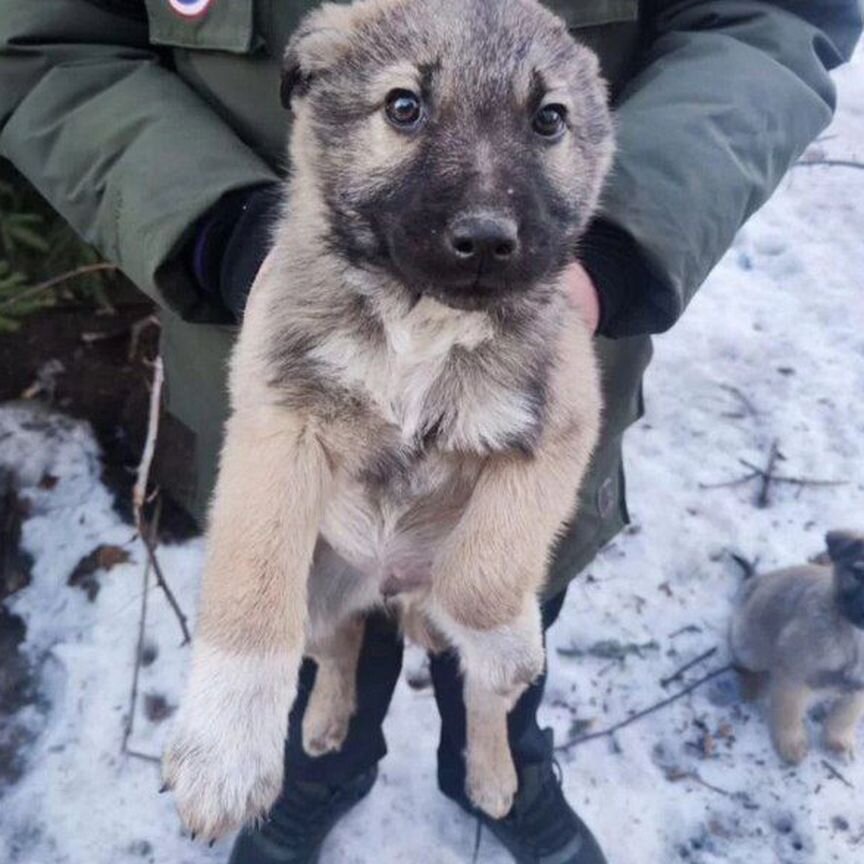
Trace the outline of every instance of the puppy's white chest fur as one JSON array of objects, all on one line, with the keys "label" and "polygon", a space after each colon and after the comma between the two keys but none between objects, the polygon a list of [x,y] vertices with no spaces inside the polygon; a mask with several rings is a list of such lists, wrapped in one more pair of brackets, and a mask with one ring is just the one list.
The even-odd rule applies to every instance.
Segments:
[{"label": "puppy's white chest fur", "polygon": [[472,350],[493,336],[492,325],[486,313],[453,310],[425,296],[408,312],[394,308],[381,310],[384,338],[382,344],[373,347],[352,334],[334,333],[312,351],[313,356],[334,372],[347,386],[365,393],[385,421],[398,429],[404,442],[413,442],[422,429],[429,392],[438,380],[453,349],[459,347]]},{"label": "puppy's white chest fur", "polygon": [[[455,348],[470,352],[494,337],[493,325],[485,313],[454,310],[430,298],[422,298],[407,314],[402,310],[380,310],[384,337],[375,347],[345,333],[333,334],[314,350],[315,359],[325,364],[346,386],[364,393],[376,412],[392,428],[407,453],[416,452],[425,431],[455,408],[432,394],[447,373],[447,364]],[[451,530],[469,496],[472,483],[441,451],[432,449],[389,484],[372,488],[363,479],[338,471],[321,531],[333,548],[352,565],[384,583],[400,572],[411,581],[429,570],[434,550],[444,535]],[[532,421],[529,410],[512,390],[488,380],[474,399],[460,400],[459,413],[449,417],[444,449],[454,446],[480,452]]]}]

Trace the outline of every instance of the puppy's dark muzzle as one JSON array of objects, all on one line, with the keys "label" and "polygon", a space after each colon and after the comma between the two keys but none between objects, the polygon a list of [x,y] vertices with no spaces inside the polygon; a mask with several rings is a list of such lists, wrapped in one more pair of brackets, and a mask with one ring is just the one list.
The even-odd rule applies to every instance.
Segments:
[{"label": "puppy's dark muzzle", "polygon": [[860,629],[864,629],[864,585],[855,590],[841,593],[838,597],[838,604],[842,615],[852,624]]},{"label": "puppy's dark muzzle", "polygon": [[[494,305],[506,297],[528,290],[544,273],[547,257],[537,254],[537,243],[527,244],[517,221],[508,214],[490,210],[460,211],[454,216],[439,221],[433,217],[425,224],[419,219],[412,219],[396,225],[389,235],[388,240],[392,262],[406,284],[417,293],[431,296],[448,305],[464,309],[479,309]],[[530,247],[535,254],[525,254]]]},{"label": "puppy's dark muzzle", "polygon": [[384,240],[389,265],[413,296],[430,296],[453,308],[481,310],[516,302],[521,295],[547,291],[552,276],[570,260],[574,243],[569,218],[552,207],[539,188],[514,186],[498,192],[473,189],[471,178],[466,176],[464,184],[444,187],[417,185],[410,198],[397,206],[389,202],[379,215],[379,236]]},{"label": "puppy's dark muzzle", "polygon": [[446,257],[452,272],[462,272],[466,277],[485,278],[506,275],[518,256],[519,248],[518,225],[513,219],[491,214],[460,215],[450,223],[442,238],[442,255]]}]

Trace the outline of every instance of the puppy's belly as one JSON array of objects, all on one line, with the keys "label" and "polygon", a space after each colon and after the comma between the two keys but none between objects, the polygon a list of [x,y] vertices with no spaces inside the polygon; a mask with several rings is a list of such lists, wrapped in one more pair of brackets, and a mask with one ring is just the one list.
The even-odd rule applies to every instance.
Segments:
[{"label": "puppy's belly", "polygon": [[434,530],[419,532],[401,530],[399,519],[402,514],[390,508],[380,508],[372,502],[349,499],[335,500],[328,510],[320,531],[323,538],[361,577],[374,581],[381,595],[390,596],[403,590],[422,588],[430,582],[434,541],[442,539]]},{"label": "puppy's belly", "polygon": [[338,477],[322,523],[321,536],[333,550],[359,573],[375,582],[384,597],[429,586],[434,556],[458,520],[470,495],[464,484],[449,482],[426,482],[432,478],[421,476],[413,477],[410,486],[397,489],[373,489],[361,481],[346,476]]}]

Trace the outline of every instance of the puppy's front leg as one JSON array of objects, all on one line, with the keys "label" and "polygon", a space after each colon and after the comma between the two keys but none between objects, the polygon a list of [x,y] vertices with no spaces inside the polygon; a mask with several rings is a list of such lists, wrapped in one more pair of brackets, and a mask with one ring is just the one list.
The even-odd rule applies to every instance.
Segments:
[{"label": "puppy's front leg", "polygon": [[838,755],[848,760],[854,758],[856,746],[857,727],[864,713],[864,691],[857,691],[841,696],[833,706],[826,720],[824,729],[825,745]]},{"label": "puppy's front leg", "polygon": [[542,672],[544,664],[542,625],[537,596],[545,578],[549,552],[561,524],[575,505],[575,486],[572,479],[581,477],[580,466],[553,450],[529,460],[517,457],[487,467],[433,579],[432,619],[458,649],[464,674],[468,721],[466,741],[466,792],[473,804],[495,819],[504,817],[512,806],[518,784],[507,737],[507,714],[526,687]]},{"label": "puppy's front leg", "polygon": [[518,779],[510,749],[508,736],[507,715],[513,707],[513,699],[495,693],[476,681],[472,673],[467,673],[464,683],[464,697],[466,709],[466,792],[472,803],[494,819],[502,819],[510,811],[518,788]]},{"label": "puppy's front leg", "polygon": [[[550,380],[543,433],[531,453],[512,452],[493,455],[486,460],[464,512],[435,561],[428,612],[435,627],[458,649],[467,687],[476,701],[498,731],[488,747],[468,730],[467,759],[469,766],[468,790],[475,804],[496,818],[516,793],[513,778],[500,756],[506,736],[506,714],[531,682],[541,674],[545,662],[538,595],[545,581],[552,547],[566,520],[574,515],[578,488],[585,473],[598,433],[600,417],[599,384],[588,335],[572,311],[566,312]],[[484,793],[500,782],[506,794],[495,802]]]},{"label": "puppy's front leg", "polygon": [[483,678],[488,688],[503,695],[516,696],[542,672],[544,658],[537,596],[545,580],[550,552],[560,528],[576,506],[576,488],[589,457],[590,448],[575,443],[567,445],[563,436],[529,457],[521,455],[494,456],[484,468],[466,510],[436,562],[433,578],[431,613],[435,624],[460,651],[463,666]]},{"label": "puppy's front leg", "polygon": [[306,611],[306,584],[316,540],[329,472],[320,443],[297,417],[276,408],[265,407],[237,412],[229,421],[212,512],[197,633],[187,689],[164,760],[164,779],[175,793],[181,818],[190,830],[206,838],[215,837],[265,813],[279,792],[283,771],[284,740],[303,648]]},{"label": "puppy's front leg", "polygon": [[805,716],[811,692],[806,685],[783,676],[781,672],[775,671],[772,675],[769,696],[769,706],[771,730],[775,746],[780,756],[789,764],[798,764],[806,757],[809,745],[805,723]]},{"label": "puppy's front leg", "polygon": [[[552,548],[566,520],[574,515],[578,491],[599,433],[601,407],[599,379],[589,336],[573,307],[562,306],[563,322],[550,371],[542,433],[530,452],[508,451],[487,457],[466,509],[434,564],[432,595],[433,622],[463,653],[463,664],[467,664],[462,635],[473,630],[467,641],[479,647],[486,636],[491,653],[506,644],[510,650],[499,651],[500,663],[489,657],[479,673],[487,675],[487,687],[506,694],[515,686],[522,689],[541,672],[544,660],[537,597],[545,581]],[[512,650],[521,640],[524,651]]]}]

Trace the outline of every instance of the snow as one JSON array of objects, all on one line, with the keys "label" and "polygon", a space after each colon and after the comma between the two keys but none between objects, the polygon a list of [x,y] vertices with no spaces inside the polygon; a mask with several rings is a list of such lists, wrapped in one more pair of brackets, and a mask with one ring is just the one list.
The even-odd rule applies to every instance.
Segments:
[{"label": "snow", "polygon": [[[602,729],[727,663],[725,635],[731,604],[742,577],[730,549],[766,568],[799,562],[820,551],[826,528],[864,525],[864,308],[861,301],[864,248],[864,171],[835,167],[794,168],[773,200],[746,226],[673,332],[657,340],[657,354],[646,381],[647,414],[625,443],[633,527],[610,546],[572,589],[550,640],[550,684],[540,718],[565,742],[573,728]],[[14,467],[32,511],[23,528],[23,544],[34,560],[33,582],[9,602],[29,627],[25,650],[38,672],[43,697],[11,721],[30,733],[23,778],[0,791],[0,861],[10,864],[199,864],[226,860],[230,839],[208,850],[183,837],[169,796],[158,796],[158,766],[121,753],[141,605],[144,556],[131,528],[120,520],[100,479],[99,455],[88,426],[26,406],[0,406],[0,464]],[[815,720],[813,753],[799,769],[782,766],[770,745],[760,707],[741,703],[731,677],[724,675],[614,735],[560,752],[566,795],[596,832],[612,862],[642,864],[682,861],[700,864],[852,863],[864,850],[864,813],[855,801],[864,784],[864,764],[841,765],[819,749]],[[430,690],[412,690],[402,681],[386,724],[390,749],[374,792],[339,825],[325,846],[324,863],[423,862],[454,864],[471,859],[475,826],[436,790],[434,758],[438,723]],[[144,694],[160,695],[175,705],[188,657],[176,620],[151,580],[145,645],[158,656],[142,670],[131,750],[154,756],[160,752],[168,724],[148,721],[142,706]],[[864,160],[864,50],[837,73],[841,107],[832,128],[808,155]],[[758,483],[704,489],[747,473],[739,458],[762,466],[775,439],[786,459],[778,464],[782,474],[845,481],[841,487],[775,486],[768,509],[754,506]],[[165,571],[186,612],[194,610],[203,545],[197,540],[159,549]],[[99,576],[101,589],[94,603],[65,581],[79,560],[101,543],[125,547],[132,558]],[[664,690],[659,680],[716,645],[718,652]],[[478,860],[487,864],[510,860],[486,832]],[[644,647],[617,660],[600,643],[611,641]],[[39,482],[46,473],[59,478],[53,489]],[[411,651],[407,667],[421,662]]]}]

